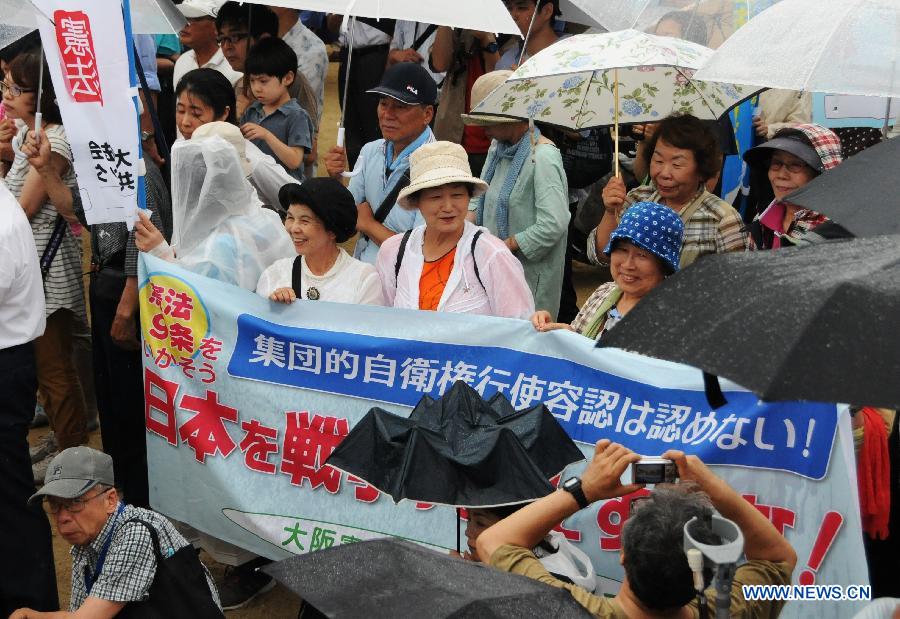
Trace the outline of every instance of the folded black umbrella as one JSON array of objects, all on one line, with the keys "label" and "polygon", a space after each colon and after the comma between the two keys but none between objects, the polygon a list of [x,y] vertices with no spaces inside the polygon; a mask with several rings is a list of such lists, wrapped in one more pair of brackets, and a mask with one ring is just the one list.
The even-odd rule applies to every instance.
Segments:
[{"label": "folded black umbrella", "polygon": [[569,592],[525,577],[499,571],[477,563],[450,557],[406,541],[391,539],[380,539],[342,545],[308,554],[297,555],[261,568],[328,617],[371,619],[411,617],[474,619],[537,617],[552,617],[556,619],[582,618],[591,616],[574,599]]},{"label": "folded black umbrella", "polygon": [[891,139],[866,149],[811,181],[806,185],[786,197],[785,201],[822,213],[856,236],[874,236],[900,233],[900,139]]},{"label": "folded black umbrella", "polygon": [[603,336],[597,346],[620,348],[662,359],[687,364],[743,385],[765,400],[805,400],[846,403],[897,408],[900,399],[900,236],[887,236],[862,239],[831,241],[803,248],[790,248],[761,252],[710,255],[665,281],[640,301],[621,322]]},{"label": "folded black umbrella", "polygon": [[582,453],[543,404],[517,412],[500,396],[486,402],[473,388],[459,381],[439,400],[424,396],[407,419],[376,407],[370,410],[344,439],[325,463],[361,478],[381,491],[391,495],[395,502],[405,499],[462,507],[486,507],[526,502],[542,497],[554,489],[548,481],[570,464],[585,459]]}]

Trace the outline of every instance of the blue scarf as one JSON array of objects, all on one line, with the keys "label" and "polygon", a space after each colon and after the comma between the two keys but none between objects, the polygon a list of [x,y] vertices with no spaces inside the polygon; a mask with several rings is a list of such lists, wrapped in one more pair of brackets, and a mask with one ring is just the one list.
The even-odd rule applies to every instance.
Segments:
[{"label": "blue scarf", "polygon": [[431,133],[431,129],[427,127],[415,140],[402,150],[395,160],[393,155],[394,147],[393,142],[385,141],[385,166],[392,172],[406,165],[409,156],[418,148],[430,140]]},{"label": "blue scarf", "polygon": [[[490,184],[501,159],[511,159],[511,164],[499,192],[496,203],[496,218],[497,236],[503,240],[508,238],[509,203],[512,191],[519,176],[526,160],[531,153],[531,131],[526,131],[522,138],[515,144],[498,141],[492,157],[487,163],[481,178]],[[476,225],[483,226],[483,216],[486,194],[480,197],[476,213]],[[533,130],[535,143],[540,136],[540,131],[535,126]]]}]

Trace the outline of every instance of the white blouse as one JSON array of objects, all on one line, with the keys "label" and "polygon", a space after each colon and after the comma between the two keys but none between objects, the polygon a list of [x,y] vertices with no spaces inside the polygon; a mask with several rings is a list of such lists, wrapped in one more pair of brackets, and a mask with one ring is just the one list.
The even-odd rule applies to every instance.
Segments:
[{"label": "white blouse", "polygon": [[[380,280],[374,266],[351,257],[345,250],[340,249],[338,257],[331,269],[323,275],[315,275],[309,269],[304,259],[301,261],[302,275],[301,280],[302,298],[307,299],[311,288],[315,288],[318,293],[318,300],[330,302],[378,305],[383,306],[384,302]],[[294,257],[277,260],[262,273],[257,286],[256,293],[267,298],[278,288],[292,288],[292,274]]]}]

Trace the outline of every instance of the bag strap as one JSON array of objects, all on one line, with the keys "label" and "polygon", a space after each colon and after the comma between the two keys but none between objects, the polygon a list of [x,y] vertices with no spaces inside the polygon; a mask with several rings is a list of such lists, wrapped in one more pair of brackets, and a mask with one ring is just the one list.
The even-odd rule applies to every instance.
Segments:
[{"label": "bag strap", "polygon": [[430,24],[426,30],[417,38],[416,38],[411,48],[411,49],[418,51],[419,47],[429,38],[431,34],[435,32],[438,27],[436,24]]},{"label": "bag strap", "polygon": [[395,263],[395,286],[397,286],[399,273],[408,242],[412,232],[411,229],[404,232]]},{"label": "bag strap", "polygon": [[158,566],[163,560],[158,534],[155,528],[145,520],[138,518],[133,518],[126,521],[124,521],[120,527],[130,522],[136,522],[142,524],[148,531],[151,537],[154,554],[157,560]]},{"label": "bag strap", "polygon": [[291,276],[292,288],[298,300],[302,298],[302,255],[297,255],[294,260],[292,266],[292,278]]},{"label": "bag strap", "polygon": [[39,262],[43,280],[46,279],[51,265],[60,247],[65,234],[65,228],[68,224],[61,215],[57,215],[52,233],[42,254]]},{"label": "bag strap", "polygon": [[400,192],[410,184],[410,178],[407,170],[403,175],[401,179],[397,182],[378,207],[374,213],[374,217],[377,222],[383,223],[389,213],[396,203]]},{"label": "bag strap", "polygon": [[473,260],[473,264],[474,270],[476,277],[484,290],[486,291],[486,287],[484,285],[480,275],[476,257],[475,252],[476,243],[483,232],[483,230],[477,230],[473,236],[471,243],[471,252]]}]

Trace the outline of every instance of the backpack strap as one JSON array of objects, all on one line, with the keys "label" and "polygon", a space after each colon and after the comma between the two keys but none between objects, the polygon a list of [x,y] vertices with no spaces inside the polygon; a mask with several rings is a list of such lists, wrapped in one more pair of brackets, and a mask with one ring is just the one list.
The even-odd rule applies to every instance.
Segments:
[{"label": "backpack strap", "polygon": [[479,229],[474,233],[471,243],[471,252],[473,260],[473,264],[475,275],[482,287],[486,292],[486,289],[484,285],[480,275],[476,257],[475,250],[476,244],[483,231]]},{"label": "backpack strap", "polygon": [[292,266],[292,276],[291,280],[292,284],[292,288],[295,294],[297,299],[302,299],[302,268],[301,255],[297,255],[294,260]]},{"label": "backpack strap", "polygon": [[395,262],[395,286],[397,285],[399,273],[408,242],[412,232],[412,228],[404,232]]}]

